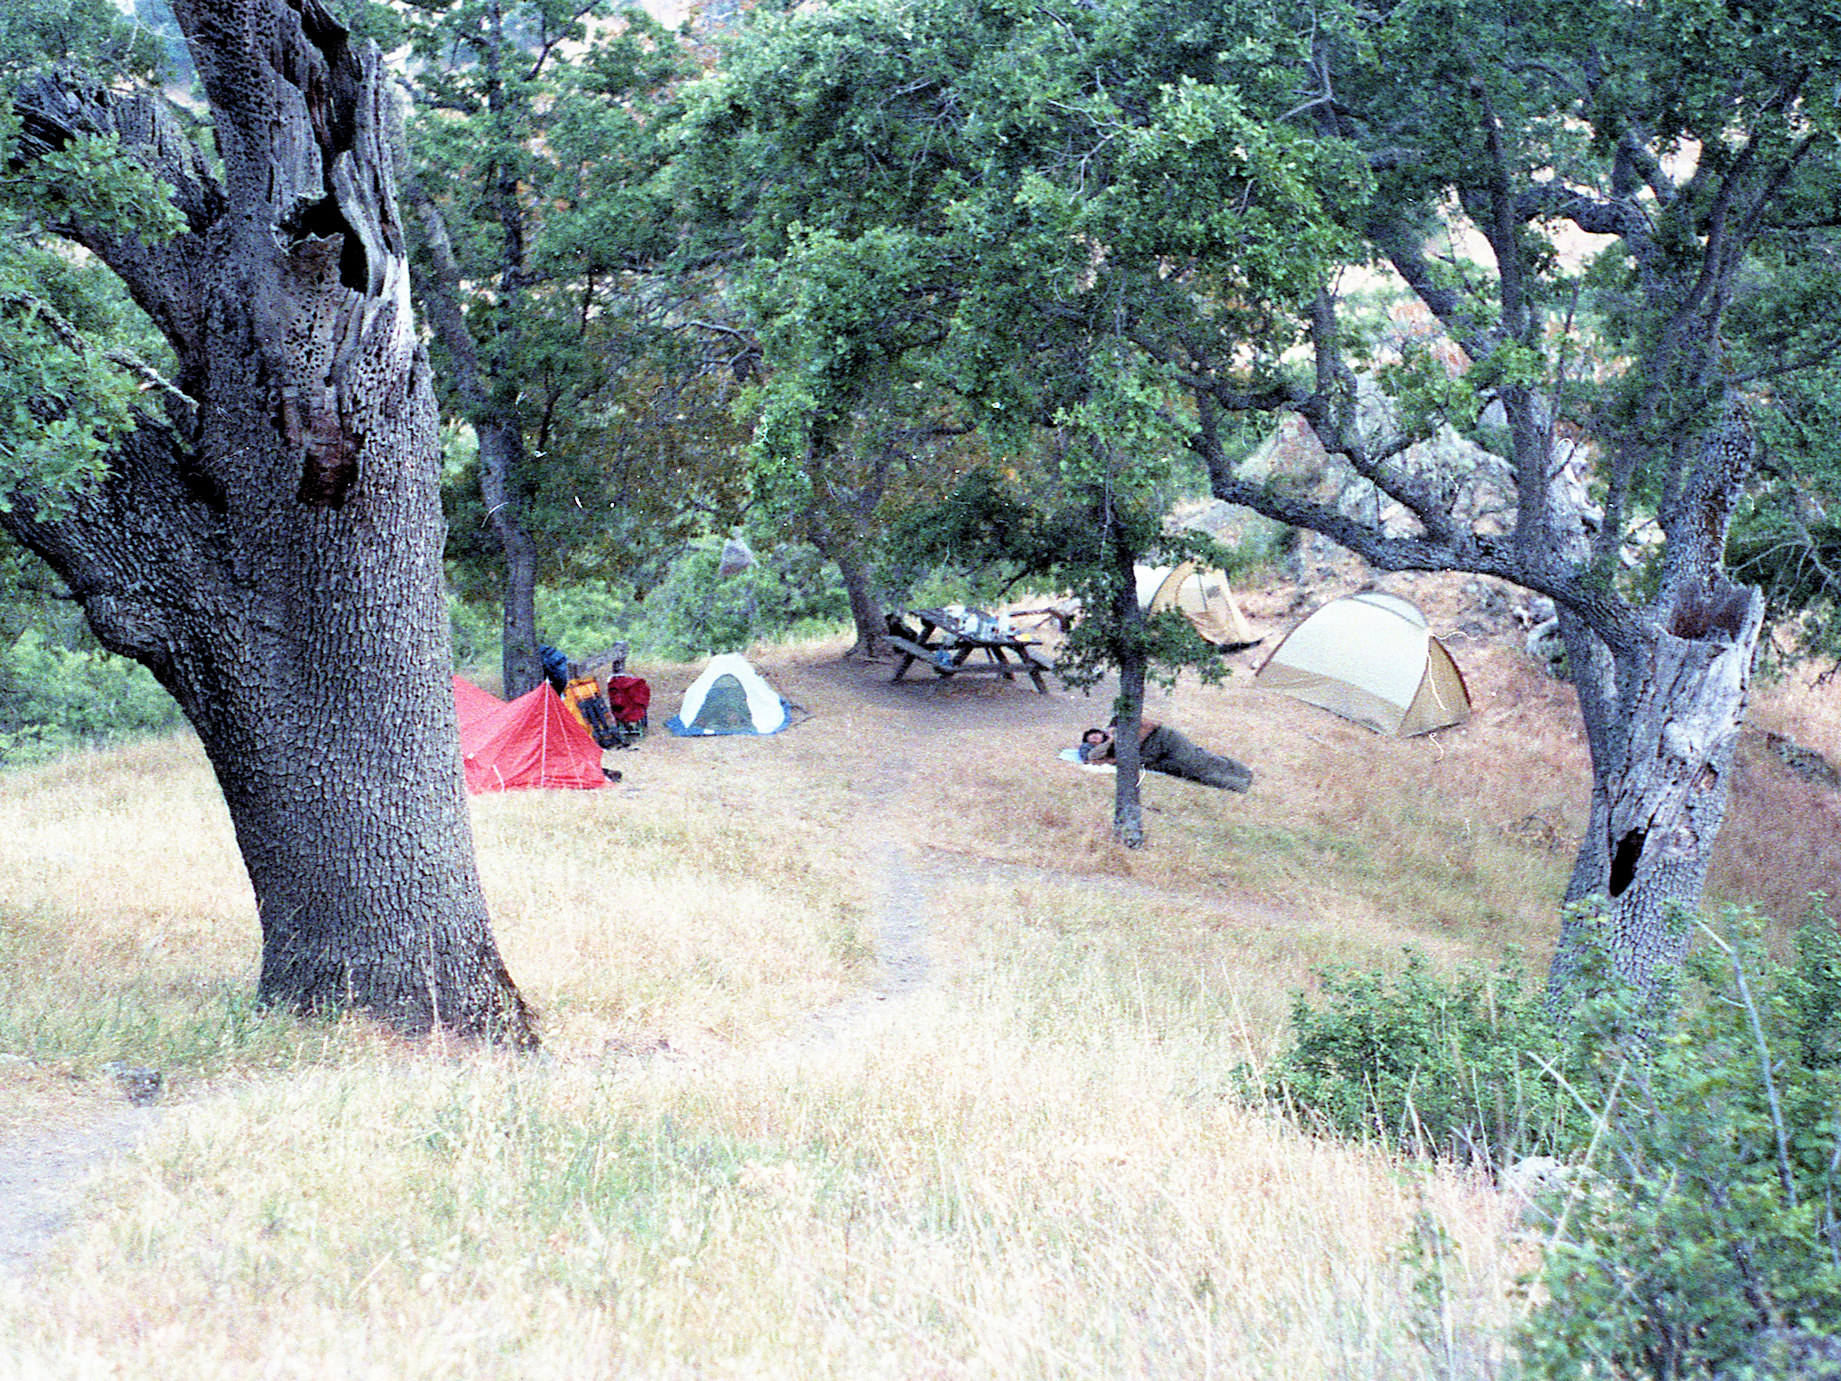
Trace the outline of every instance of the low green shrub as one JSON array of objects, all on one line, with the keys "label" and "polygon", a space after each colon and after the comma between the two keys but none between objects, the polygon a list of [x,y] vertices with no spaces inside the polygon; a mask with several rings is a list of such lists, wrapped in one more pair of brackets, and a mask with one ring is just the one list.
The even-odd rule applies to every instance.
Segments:
[{"label": "low green shrub", "polygon": [[1572,992],[1585,993],[1559,1026],[1513,968],[1442,978],[1414,954],[1395,978],[1340,970],[1321,974],[1322,1002],[1296,1001],[1292,1045],[1267,1068],[1264,1085],[1323,1130],[1425,1156],[1463,1158],[1502,1168],[1536,1152],[1565,1161],[1529,1214],[1545,1243],[1534,1307],[1518,1344],[1529,1377],[1730,1378],[1841,1376],[1841,938],[1817,906],[1787,960],[1771,956],[1758,918],[1730,912],[1718,926],[1697,923],[1697,943],[1663,1000],[1640,999],[1613,974],[1606,923],[1581,910],[1586,952]]},{"label": "low green shrub", "polygon": [[1298,994],[1292,1012],[1293,1044],[1264,1071],[1264,1086],[1301,1114],[1307,1123],[1339,1136],[1379,1140],[1409,1153],[1500,1166],[1529,1154],[1557,1152],[1574,1134],[1578,1111],[1549,1072],[1562,1064],[1561,1041],[1539,998],[1527,992],[1522,972],[1511,961],[1492,973],[1472,969],[1442,978],[1423,956],[1409,950],[1398,976],[1331,968],[1318,973],[1321,1001]]}]

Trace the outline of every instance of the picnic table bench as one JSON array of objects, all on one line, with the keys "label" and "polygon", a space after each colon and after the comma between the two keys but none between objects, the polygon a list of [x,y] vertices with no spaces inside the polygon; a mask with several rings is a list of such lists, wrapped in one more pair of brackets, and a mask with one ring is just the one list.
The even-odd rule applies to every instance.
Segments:
[{"label": "picnic table bench", "polygon": [[[890,644],[901,656],[891,681],[899,682],[916,662],[923,663],[942,679],[969,673],[995,674],[1013,682],[1018,671],[1029,675],[1040,694],[1049,692],[1044,673],[1053,670],[1053,664],[1038,651],[1033,641],[1006,634],[968,631],[958,620],[941,609],[912,610],[921,630],[917,632],[898,615],[889,617]],[[983,661],[972,661],[973,654],[983,652]]]}]

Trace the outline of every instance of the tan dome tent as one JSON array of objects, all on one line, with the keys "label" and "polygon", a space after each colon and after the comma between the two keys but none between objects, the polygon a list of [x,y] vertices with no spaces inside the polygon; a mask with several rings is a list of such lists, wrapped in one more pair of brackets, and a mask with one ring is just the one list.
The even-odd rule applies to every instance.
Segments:
[{"label": "tan dome tent", "polygon": [[1230,652],[1256,645],[1261,640],[1250,627],[1234,599],[1224,572],[1199,567],[1193,560],[1169,569],[1138,567],[1136,571],[1139,601],[1150,614],[1173,608],[1182,612],[1203,639]]},{"label": "tan dome tent", "polygon": [[1256,673],[1257,684],[1329,710],[1381,733],[1408,737],[1457,723],[1468,716],[1470,704],[1463,676],[1442,644],[1432,635],[1423,613],[1409,601],[1377,591],[1335,600],[1317,609],[1290,632]]}]

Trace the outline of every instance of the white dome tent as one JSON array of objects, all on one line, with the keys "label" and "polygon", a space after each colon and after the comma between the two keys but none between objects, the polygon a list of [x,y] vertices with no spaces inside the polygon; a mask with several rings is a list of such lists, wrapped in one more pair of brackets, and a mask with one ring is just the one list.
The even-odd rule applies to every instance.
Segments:
[{"label": "white dome tent", "polygon": [[668,720],[666,726],[675,736],[758,735],[775,734],[789,725],[789,705],[742,655],[738,653],[716,654],[686,691],[678,714]]},{"label": "white dome tent", "polygon": [[1401,737],[1415,736],[1462,721],[1470,712],[1469,694],[1455,661],[1430,630],[1424,614],[1408,600],[1378,592],[1366,592],[1331,601],[1310,614],[1281,641],[1256,673],[1256,684],[1328,710],[1383,734]]}]

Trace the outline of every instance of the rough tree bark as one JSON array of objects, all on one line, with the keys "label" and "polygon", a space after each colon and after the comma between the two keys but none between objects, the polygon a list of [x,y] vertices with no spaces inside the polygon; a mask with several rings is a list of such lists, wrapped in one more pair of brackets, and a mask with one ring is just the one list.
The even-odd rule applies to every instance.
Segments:
[{"label": "rough tree bark", "polygon": [[357,1006],[410,1033],[439,1027],[528,1044],[532,1019],[499,955],[480,890],[458,758],[443,591],[435,411],[426,363],[416,337],[391,155],[394,108],[374,45],[356,45],[316,0],[174,0],[213,109],[221,179],[152,97],[123,96],[72,78],[41,78],[21,98],[28,156],[88,131],[112,133],[170,184],[189,228],[175,240],[153,245],[75,224],[59,228],[115,269],[176,351],[179,387],[196,403],[128,436],[107,479],[61,513],[40,514],[27,495],[6,515],[7,528],[68,580],[102,644],[149,666],[196,727],[225,796],[261,916],[261,1000],[304,1010]]}]

